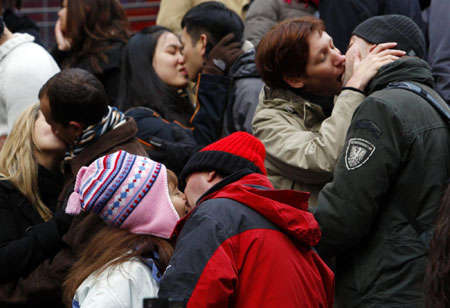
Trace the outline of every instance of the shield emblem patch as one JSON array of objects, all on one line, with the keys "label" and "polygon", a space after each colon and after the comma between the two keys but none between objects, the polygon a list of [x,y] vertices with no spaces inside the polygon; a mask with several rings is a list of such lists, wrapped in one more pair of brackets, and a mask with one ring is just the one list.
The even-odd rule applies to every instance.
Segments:
[{"label": "shield emblem patch", "polygon": [[353,170],[358,168],[365,164],[369,159],[375,150],[375,146],[366,140],[358,138],[353,138],[349,140],[348,145],[346,150],[345,163],[348,170]]}]

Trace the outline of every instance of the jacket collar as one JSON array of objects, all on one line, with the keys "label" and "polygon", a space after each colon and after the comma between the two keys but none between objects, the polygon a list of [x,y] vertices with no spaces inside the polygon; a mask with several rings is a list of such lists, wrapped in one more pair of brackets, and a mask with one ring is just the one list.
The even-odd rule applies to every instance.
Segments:
[{"label": "jacket collar", "polygon": [[295,115],[303,120],[305,127],[310,130],[315,126],[323,122],[327,117],[324,113],[321,106],[310,101],[306,98],[290,90],[284,89],[272,89],[265,85],[263,89],[264,92],[263,103],[266,107],[271,108],[281,109]]},{"label": "jacket collar", "polygon": [[416,82],[427,85],[432,88],[434,88],[434,81],[428,64],[423,60],[416,57],[403,57],[380,68],[379,72],[377,73],[369,83],[365,91],[367,95],[384,88],[391,82],[404,81],[409,81]]},{"label": "jacket collar", "polygon": [[260,78],[259,74],[256,67],[255,60],[255,48],[250,48],[243,53],[232,65],[230,68],[227,76],[234,78],[249,78],[251,77],[256,78]]}]

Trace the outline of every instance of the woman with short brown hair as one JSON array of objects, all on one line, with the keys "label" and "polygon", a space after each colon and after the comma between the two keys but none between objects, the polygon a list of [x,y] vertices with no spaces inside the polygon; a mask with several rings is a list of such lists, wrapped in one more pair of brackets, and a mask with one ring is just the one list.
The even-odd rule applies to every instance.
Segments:
[{"label": "woman with short brown hair", "polygon": [[332,173],[344,144],[346,132],[348,128],[354,111],[365,97],[362,91],[381,66],[392,61],[405,53],[388,49],[397,45],[392,43],[381,44],[371,52],[371,56],[363,60],[349,61],[356,64],[348,68],[345,57],[334,45],[332,39],[326,32],[322,21],[314,17],[309,16],[284,21],[272,28],[260,41],[256,58],[256,65],[265,85],[260,96],[260,100],[253,119],[253,134],[263,142],[266,148],[266,167],[268,176],[276,189],[291,189],[311,192],[309,206],[315,207],[320,189],[332,179]]}]

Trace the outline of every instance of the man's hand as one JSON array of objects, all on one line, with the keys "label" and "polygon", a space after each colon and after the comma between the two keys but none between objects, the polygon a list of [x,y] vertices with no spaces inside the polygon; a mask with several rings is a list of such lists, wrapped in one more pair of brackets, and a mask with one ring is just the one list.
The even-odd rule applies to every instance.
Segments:
[{"label": "man's hand", "polygon": [[390,63],[398,59],[406,54],[405,51],[390,49],[395,47],[398,43],[393,43],[386,43],[378,44],[373,48],[365,59],[361,60],[359,52],[357,50],[354,54],[353,63],[353,68],[352,70],[353,74],[346,84],[343,86],[356,88],[363,91],[369,82],[383,65]]},{"label": "man's hand", "polygon": [[221,75],[226,74],[228,70],[231,66],[243,52],[241,49],[241,43],[239,42],[233,41],[234,37],[234,33],[229,33],[224,37],[214,46],[210,52],[206,61],[203,66],[202,73],[207,74],[217,75]]},{"label": "man's hand", "polygon": [[64,35],[64,34],[61,29],[61,20],[59,17],[56,23],[54,31],[55,31],[55,37],[58,49],[62,51],[67,51],[71,49],[71,44],[69,40]]}]

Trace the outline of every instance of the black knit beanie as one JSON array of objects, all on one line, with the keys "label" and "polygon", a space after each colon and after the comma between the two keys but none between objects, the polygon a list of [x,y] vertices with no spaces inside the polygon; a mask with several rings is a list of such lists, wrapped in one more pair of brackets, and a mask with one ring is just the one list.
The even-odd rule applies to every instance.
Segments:
[{"label": "black knit beanie", "polygon": [[0,16],[0,36],[2,36],[4,31],[4,27],[3,18],[4,17]]},{"label": "black knit beanie", "polygon": [[357,26],[354,30],[352,34],[357,36],[372,44],[377,44],[389,42],[397,42],[396,50],[397,49],[405,51],[408,55],[423,58],[425,54],[425,40],[422,32],[413,20],[403,15],[384,15],[380,16],[371,17]]}]

